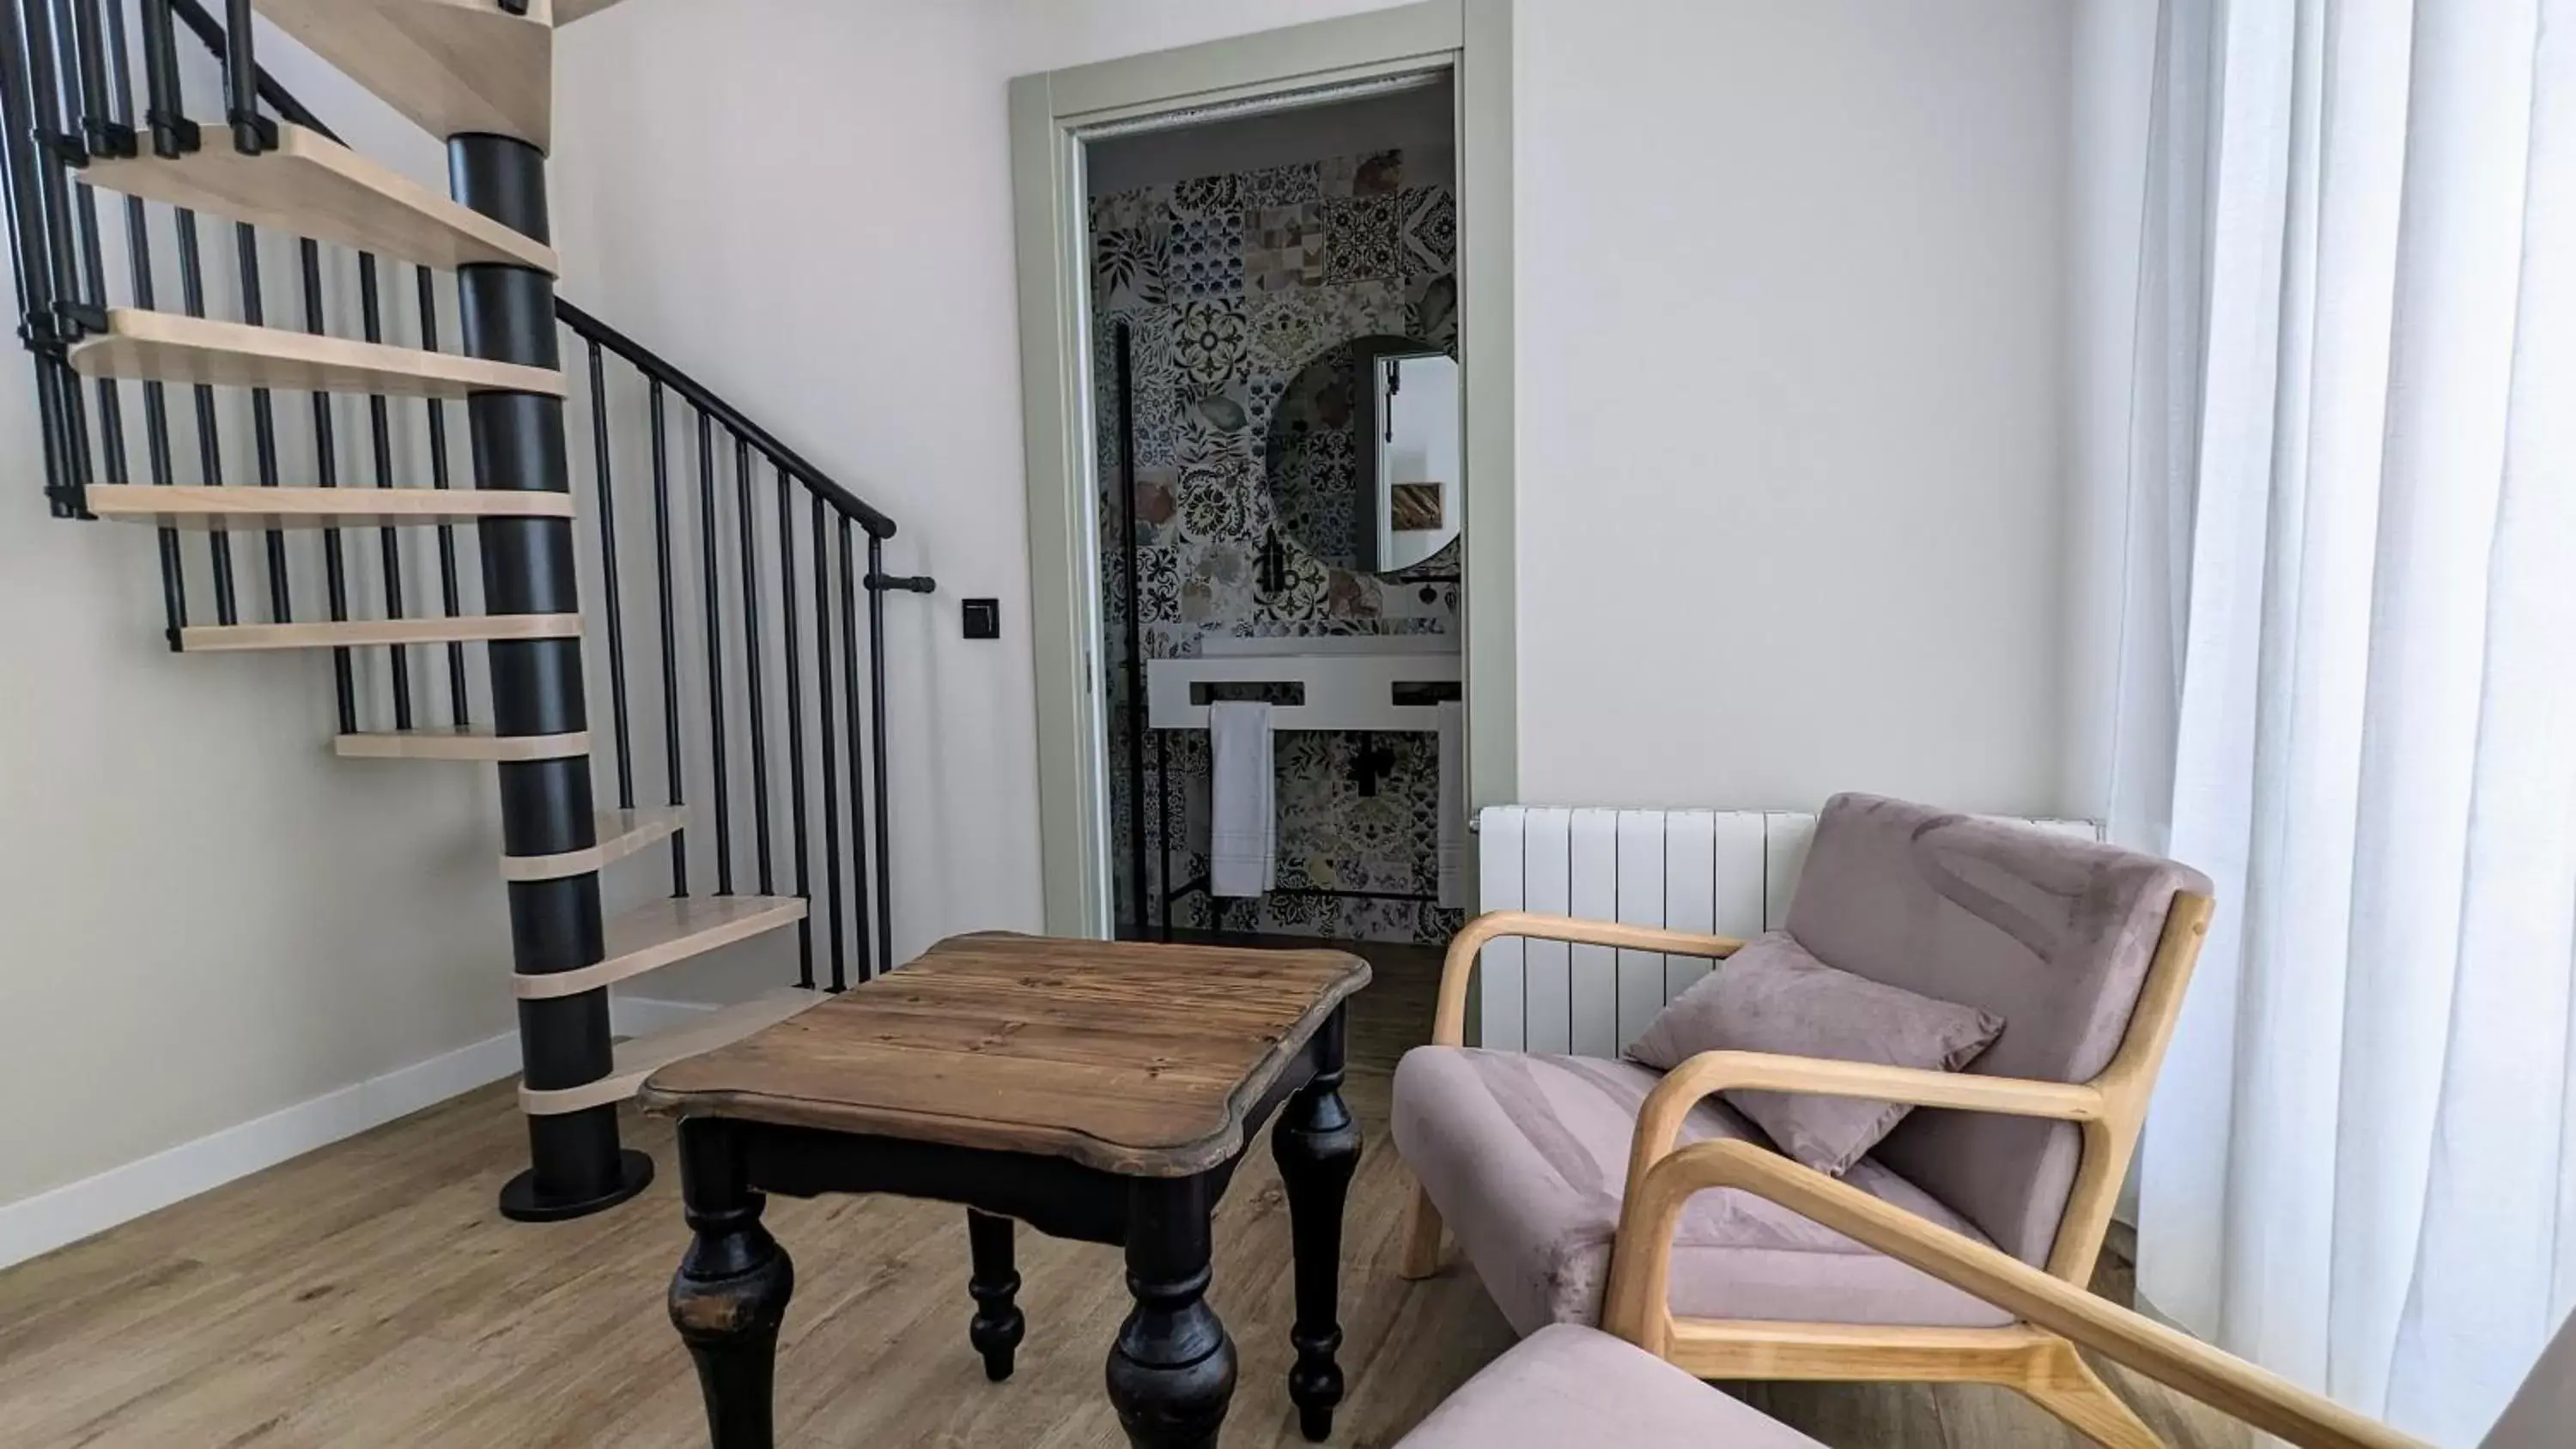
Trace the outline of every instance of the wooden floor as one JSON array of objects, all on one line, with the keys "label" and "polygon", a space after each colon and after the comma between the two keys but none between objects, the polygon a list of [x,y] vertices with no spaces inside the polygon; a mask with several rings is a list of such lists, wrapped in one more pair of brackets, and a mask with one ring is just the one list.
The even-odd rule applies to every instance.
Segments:
[{"label": "wooden floor", "polygon": [[[684,1240],[667,1127],[632,1118],[627,1131],[661,1166],[652,1190],[628,1206],[579,1223],[522,1227],[498,1219],[493,1196],[526,1151],[512,1091],[504,1084],[469,1095],[0,1274],[0,1447],[233,1449],[237,1446],[694,1446],[706,1443],[691,1367],[664,1315],[663,1294]],[[1099,1383],[1106,1346],[1127,1306],[1114,1250],[1022,1237],[1028,1337],[1014,1381],[990,1386],[967,1344],[966,1239],[958,1209],[880,1198],[772,1203],[768,1220],[795,1260],[797,1283],[777,1370],[781,1444],[792,1446],[1117,1446],[1123,1443]],[[1508,1329],[1463,1266],[1413,1286],[1394,1277],[1405,1176],[1384,1135],[1389,1070],[1399,1049],[1426,1029],[1436,963],[1423,953],[1387,952],[1376,984],[1355,1005],[1351,1099],[1370,1137],[1350,1203],[1343,1318],[1350,1389],[1334,1442],[1383,1447],[1511,1341]],[[1300,1444],[1284,1391],[1291,1296],[1285,1204],[1264,1150],[1250,1155],[1220,1214],[1213,1302],[1238,1340],[1242,1374],[1225,1443],[1247,1449]],[[1755,1403],[1839,1449],[2056,1449],[2082,1442],[2010,1394],[1973,1388],[1790,1386],[1742,1389]],[[2243,1444],[2243,1437],[2154,1389],[2115,1379],[2178,1449]]]}]

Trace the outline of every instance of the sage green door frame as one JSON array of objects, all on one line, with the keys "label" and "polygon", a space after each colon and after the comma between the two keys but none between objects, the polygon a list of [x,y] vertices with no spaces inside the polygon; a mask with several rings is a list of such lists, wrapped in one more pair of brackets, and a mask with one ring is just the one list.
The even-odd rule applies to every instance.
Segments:
[{"label": "sage green door frame", "polygon": [[1518,774],[1515,622],[1511,0],[1425,0],[1409,5],[1015,79],[1009,89],[1018,260],[1045,927],[1052,935],[1105,937],[1113,919],[1100,643],[1099,493],[1092,421],[1083,137],[1096,129],[1214,107],[1245,106],[1376,78],[1447,69],[1456,77],[1461,355],[1465,397],[1464,614],[1469,808],[1516,799]]}]

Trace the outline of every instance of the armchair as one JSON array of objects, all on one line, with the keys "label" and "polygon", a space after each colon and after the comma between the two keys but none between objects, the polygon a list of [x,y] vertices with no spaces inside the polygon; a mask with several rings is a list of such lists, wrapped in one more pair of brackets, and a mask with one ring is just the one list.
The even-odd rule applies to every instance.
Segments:
[{"label": "armchair", "polygon": [[1657,1311],[1629,1309],[1636,1342],[1698,1378],[1992,1382],[2013,1388],[2114,1449],[2148,1449],[2158,1441],[2053,1329],[1758,1192],[1683,1193],[1654,1237],[1633,1215],[1659,1166],[1720,1144],[1792,1166],[1714,1094],[1739,1087],[1909,1102],[1918,1108],[1836,1184],[1901,1217],[2004,1255],[2080,1291],[2090,1278],[2212,907],[2204,878],[2155,857],[1887,800],[1845,795],[1827,805],[1788,916],[1788,933],[1829,965],[2002,1016],[2004,1036],[1963,1074],[1741,1052],[1703,1053],[1662,1076],[1630,1063],[1464,1049],[1465,1005],[1478,950],[1510,934],[1723,959],[1739,941],[1521,913],[1480,917],[1455,939],[1445,964],[1432,1045],[1409,1053],[1397,1073],[1393,1135],[1418,1184],[1402,1267],[1409,1277],[1437,1271],[1445,1226],[1521,1333],[1559,1322],[1601,1325],[1612,1273],[1654,1253],[1656,1274],[1630,1283]]},{"label": "armchair", "polygon": [[[1648,1249],[1622,1256],[1613,1274],[1607,1327],[1619,1337],[1561,1324],[1543,1329],[1482,1372],[1403,1441],[1399,1449],[1502,1449],[1612,1438],[1635,1449],[1816,1449],[1821,1446],[1633,1347],[1668,1333],[1669,1242],[1686,1201],[1700,1191],[1733,1190],[1757,1194],[1995,1303],[2040,1326],[2302,1449],[2429,1449],[2423,1444],[2251,1364],[2098,1297],[1986,1245],[1937,1228],[1858,1190],[1750,1143],[1726,1141],[1686,1147],[1660,1160],[1626,1201],[1621,1231]],[[2576,1420],[2576,1319],[2559,1330],[2481,1449],[2557,1449]]]}]

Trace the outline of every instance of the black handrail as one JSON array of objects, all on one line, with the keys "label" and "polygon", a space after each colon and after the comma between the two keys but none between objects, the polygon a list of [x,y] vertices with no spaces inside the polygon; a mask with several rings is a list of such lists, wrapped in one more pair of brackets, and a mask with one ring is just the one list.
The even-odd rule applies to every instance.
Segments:
[{"label": "black handrail", "polygon": [[557,299],[557,318],[586,340],[596,342],[674,392],[761,453],[782,472],[797,480],[876,538],[891,538],[897,530],[893,520],[837,483],[724,400],[650,350],[571,303]]},{"label": "black handrail", "polygon": [[[891,538],[896,532],[895,521],[848,490],[712,391],[646,347],[561,297],[556,300],[557,319],[585,340],[598,343],[714,419],[877,539]],[[284,119],[338,142],[336,134],[269,73],[256,69],[256,95]],[[196,0],[169,0],[175,15],[220,59],[228,54],[226,29]]]}]

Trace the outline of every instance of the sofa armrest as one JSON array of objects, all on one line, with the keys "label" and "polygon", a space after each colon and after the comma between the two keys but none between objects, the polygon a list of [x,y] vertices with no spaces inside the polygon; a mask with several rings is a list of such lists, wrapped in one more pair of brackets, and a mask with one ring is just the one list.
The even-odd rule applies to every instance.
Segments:
[{"label": "sofa armrest", "polygon": [[1755,1144],[1712,1140],[1663,1156],[1626,1194],[1603,1327],[1651,1351],[1663,1354],[1672,1328],[1667,1302],[1672,1244],[1677,1218],[1691,1194],[1731,1187],[1764,1197],[2271,1434],[2307,1449],[2427,1449],[2421,1443],[2205,1343],[2131,1312],[1984,1244],[1950,1231]]},{"label": "sofa armrest", "polygon": [[1467,991],[1480,950],[1495,939],[1516,937],[1605,946],[1698,957],[1724,958],[1744,945],[1739,939],[1561,916],[1509,911],[1488,913],[1469,921],[1450,943],[1444,962],[1433,1032],[1434,1045],[1463,1046]]}]

